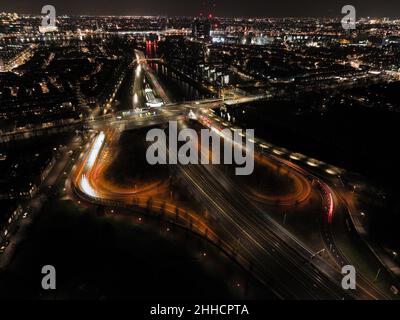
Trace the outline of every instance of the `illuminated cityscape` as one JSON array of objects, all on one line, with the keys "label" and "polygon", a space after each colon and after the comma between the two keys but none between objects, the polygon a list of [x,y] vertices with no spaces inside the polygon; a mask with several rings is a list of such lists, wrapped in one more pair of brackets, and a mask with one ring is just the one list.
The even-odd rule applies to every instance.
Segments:
[{"label": "illuminated cityscape", "polygon": [[[110,15],[58,12],[52,23],[51,13],[26,13],[0,12],[0,206],[0,299],[112,300],[117,299],[226,299],[234,301],[267,300],[399,300],[400,280],[399,193],[396,150],[400,119],[400,20],[392,17],[351,17],[352,8],[311,17],[241,17],[229,13],[223,14],[216,3],[205,1],[195,15]],[[42,278],[54,268],[57,272],[57,288],[44,288]]]}]

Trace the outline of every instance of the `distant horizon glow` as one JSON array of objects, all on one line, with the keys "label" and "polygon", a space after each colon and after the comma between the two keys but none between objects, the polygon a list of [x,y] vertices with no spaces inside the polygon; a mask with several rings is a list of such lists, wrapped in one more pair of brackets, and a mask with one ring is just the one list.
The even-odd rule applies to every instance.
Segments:
[{"label": "distant horizon glow", "polygon": [[[262,18],[303,17],[334,17],[341,16],[341,9],[347,2],[336,0],[316,2],[312,0],[297,1],[293,0],[284,0],[271,2],[263,0],[248,0],[244,6],[242,2],[225,0],[203,1],[194,1],[189,3],[182,0],[155,0],[144,3],[134,3],[128,0],[115,0],[111,2],[104,0],[88,0],[84,1],[72,0],[52,0],[51,4],[55,6],[58,16],[65,15],[117,16],[130,16],[135,17],[150,16],[225,17],[258,17]],[[355,6],[359,17],[383,17],[396,18],[400,17],[400,2],[396,0],[389,0],[377,2],[370,0],[353,0],[351,4]],[[46,3],[38,0],[21,0],[17,1],[5,0],[2,4],[1,11],[40,15],[42,6]]]}]

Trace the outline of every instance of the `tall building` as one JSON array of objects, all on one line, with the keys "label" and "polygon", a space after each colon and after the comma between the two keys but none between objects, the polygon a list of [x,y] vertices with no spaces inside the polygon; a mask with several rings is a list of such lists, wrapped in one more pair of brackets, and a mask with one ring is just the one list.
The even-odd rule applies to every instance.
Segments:
[{"label": "tall building", "polygon": [[206,41],[210,41],[211,39],[211,21],[208,19],[203,19],[197,18],[193,20],[192,31],[192,36],[198,39],[203,39]]}]

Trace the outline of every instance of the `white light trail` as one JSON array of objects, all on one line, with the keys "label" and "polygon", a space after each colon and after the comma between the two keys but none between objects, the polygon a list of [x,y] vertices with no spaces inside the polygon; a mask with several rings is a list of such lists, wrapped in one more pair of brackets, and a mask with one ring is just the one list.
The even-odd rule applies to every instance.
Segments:
[{"label": "white light trail", "polygon": [[95,198],[97,198],[97,193],[92,187],[90,184],[90,183],[85,174],[84,173],[81,177],[81,179],[80,184],[83,192],[89,196]]},{"label": "white light trail", "polygon": [[105,135],[104,132],[101,132],[97,137],[95,141],[92,146],[85,168],[86,170],[90,170],[93,166],[99,154],[101,148],[103,144],[105,139]]}]

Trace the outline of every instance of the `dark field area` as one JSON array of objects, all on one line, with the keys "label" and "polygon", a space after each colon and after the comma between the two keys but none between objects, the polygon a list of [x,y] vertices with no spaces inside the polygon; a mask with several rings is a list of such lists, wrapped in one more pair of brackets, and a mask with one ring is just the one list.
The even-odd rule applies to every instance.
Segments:
[{"label": "dark field area", "polygon": [[[97,218],[93,210],[78,210],[68,202],[55,201],[45,207],[44,211],[32,227],[26,241],[18,248],[17,257],[7,271],[0,274],[0,298],[51,299],[162,299],[229,298],[234,298],[221,277],[204,268],[195,253],[189,253],[189,247],[171,238],[162,237],[159,232],[155,232],[144,225],[136,225],[106,218]],[[57,271],[57,294],[47,293],[41,289],[41,267],[48,264],[54,265]]]},{"label": "dark field area", "polygon": [[141,130],[133,130],[123,132],[120,138],[114,158],[112,163],[105,173],[106,179],[114,183],[129,187],[133,186],[136,184],[156,182],[162,181],[169,178],[168,167],[159,165],[151,166],[146,159],[146,153],[148,145],[146,141],[146,134],[152,128],[148,128]]},{"label": "dark field area", "polygon": [[256,161],[253,174],[249,176],[235,176],[233,171],[232,174],[232,178],[238,180],[238,182],[244,185],[249,185],[254,192],[257,193],[270,196],[282,196],[290,194],[295,191],[294,181],[293,181],[292,177],[288,174],[286,169],[280,167],[273,164],[270,166],[263,165]]}]

